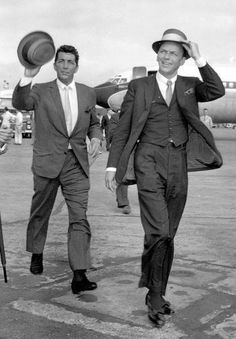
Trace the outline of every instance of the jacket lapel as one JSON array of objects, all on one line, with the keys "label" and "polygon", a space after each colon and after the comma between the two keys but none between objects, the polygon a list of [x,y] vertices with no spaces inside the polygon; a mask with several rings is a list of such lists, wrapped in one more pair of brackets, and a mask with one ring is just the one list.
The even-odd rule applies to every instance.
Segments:
[{"label": "jacket lapel", "polygon": [[80,122],[82,118],[83,112],[84,114],[83,105],[83,96],[81,94],[80,87],[78,83],[74,84],[76,85],[77,98],[78,110],[78,114],[76,123],[72,132],[72,134],[77,130],[80,124]]},{"label": "jacket lapel", "polygon": [[64,112],[63,108],[59,91],[58,87],[56,83],[56,81],[55,79],[52,83],[51,81],[50,89],[50,93],[53,99],[56,109],[56,113],[58,114],[54,117],[53,121],[54,125],[56,125],[58,129],[64,132],[64,134],[68,136],[67,129],[66,125]]},{"label": "jacket lapel", "polygon": [[156,86],[156,77],[154,76],[149,76],[151,77],[147,77],[147,80],[145,86],[145,99],[146,109],[149,113],[151,105],[155,94]]},{"label": "jacket lapel", "polygon": [[78,83],[75,83],[76,87],[77,94],[78,108],[78,115],[76,123],[72,132],[71,135],[75,134],[78,130],[83,124],[84,119],[83,118],[86,113],[86,106],[88,102],[87,97],[87,92],[83,91],[83,88],[85,88]]}]

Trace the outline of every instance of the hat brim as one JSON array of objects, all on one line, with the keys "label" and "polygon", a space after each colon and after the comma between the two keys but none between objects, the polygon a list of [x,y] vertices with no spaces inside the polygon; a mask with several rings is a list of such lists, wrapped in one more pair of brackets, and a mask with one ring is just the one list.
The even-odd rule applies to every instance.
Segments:
[{"label": "hat brim", "polygon": [[[52,60],[55,54],[55,48],[53,40],[49,34],[45,32],[41,31],[35,31],[30,33],[23,37],[18,46],[17,51],[18,58],[21,64],[27,68],[32,69],[43,65],[48,62]],[[32,47],[30,52],[31,58],[29,59],[28,50]]]},{"label": "hat brim", "polygon": [[[161,46],[164,42],[173,42],[183,45],[183,44],[187,44],[189,42],[187,41],[182,41],[166,40],[159,40],[161,41],[157,41],[152,44],[152,47],[155,52],[155,53],[159,53],[158,52]],[[190,58],[190,57],[186,49],[183,46],[184,52],[184,56],[186,59]]]}]

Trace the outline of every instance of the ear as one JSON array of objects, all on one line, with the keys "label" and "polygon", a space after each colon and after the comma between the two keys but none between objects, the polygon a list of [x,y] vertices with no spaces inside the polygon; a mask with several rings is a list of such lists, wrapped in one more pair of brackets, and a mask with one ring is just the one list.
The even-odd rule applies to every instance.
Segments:
[{"label": "ear", "polygon": [[183,56],[180,62],[180,66],[184,65],[186,58],[184,57]]},{"label": "ear", "polygon": [[73,73],[77,73],[77,72],[79,68],[79,65],[77,65],[76,69],[75,67],[75,72]]}]

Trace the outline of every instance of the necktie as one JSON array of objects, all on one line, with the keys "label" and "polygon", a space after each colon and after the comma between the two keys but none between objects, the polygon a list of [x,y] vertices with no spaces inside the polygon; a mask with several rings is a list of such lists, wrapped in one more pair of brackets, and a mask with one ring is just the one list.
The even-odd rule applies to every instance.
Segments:
[{"label": "necktie", "polygon": [[172,89],[171,84],[172,86],[172,81],[170,80],[167,81],[166,97],[166,102],[169,107],[172,97]]},{"label": "necktie", "polygon": [[70,135],[72,131],[72,115],[70,103],[69,96],[69,89],[68,87],[64,87],[65,96],[64,97],[64,111],[66,123],[68,134]]}]

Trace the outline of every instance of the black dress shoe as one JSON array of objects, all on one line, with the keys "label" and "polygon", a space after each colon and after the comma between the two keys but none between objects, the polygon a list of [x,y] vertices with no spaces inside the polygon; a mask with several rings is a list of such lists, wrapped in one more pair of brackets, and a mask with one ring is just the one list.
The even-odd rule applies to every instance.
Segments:
[{"label": "black dress shoe", "polygon": [[80,281],[76,281],[75,279],[72,280],[71,287],[73,294],[77,294],[81,292],[82,291],[93,290],[97,288],[97,284],[94,282],[89,281],[86,276]]},{"label": "black dress shoe", "polygon": [[166,320],[164,314],[164,312],[162,308],[160,310],[156,310],[151,304],[150,299],[150,297],[147,293],[146,298],[146,304],[148,308],[148,316],[151,321],[156,325],[156,327],[160,328],[165,325]]},{"label": "black dress shoe", "polygon": [[175,313],[174,309],[170,307],[172,306],[171,305],[170,302],[164,299],[162,295],[161,297],[162,301],[162,307],[165,314],[168,315]]},{"label": "black dress shoe", "polygon": [[174,309],[173,309],[169,306],[165,304],[165,305],[162,306],[164,313],[164,314],[169,315],[174,314],[175,313]]},{"label": "black dress shoe", "polygon": [[43,256],[42,252],[41,254],[34,254],[33,252],[31,259],[30,271],[31,273],[36,275],[37,274],[42,274],[43,270]]}]

